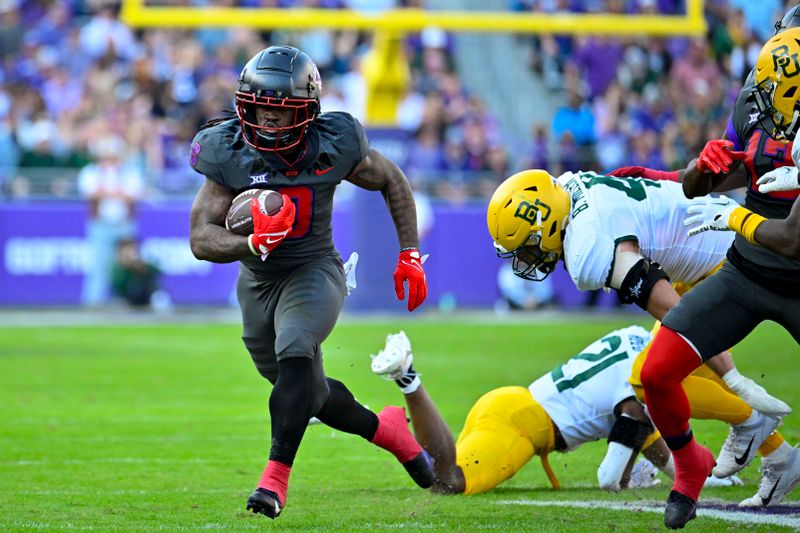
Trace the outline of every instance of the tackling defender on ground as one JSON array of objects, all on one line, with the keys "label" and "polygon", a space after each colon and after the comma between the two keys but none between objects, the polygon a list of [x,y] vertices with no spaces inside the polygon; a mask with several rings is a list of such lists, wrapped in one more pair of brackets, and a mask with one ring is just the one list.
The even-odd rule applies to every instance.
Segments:
[{"label": "tackling defender on ground", "polygon": [[[650,333],[636,325],[612,332],[588,346],[579,354],[536,380],[527,388],[516,386],[501,387],[484,394],[471,408],[456,442],[413,366],[411,343],[404,332],[388,335],[385,346],[372,360],[372,372],[396,383],[404,394],[417,439],[434,459],[436,482],[432,488],[434,492],[474,494],[488,491],[513,476],[536,455],[540,457],[552,486],[557,489],[560,485],[547,460],[548,454],[554,451],[568,452],[587,442],[608,438],[607,452],[597,472],[599,486],[606,490],[616,491],[629,485],[631,467],[640,451],[669,476],[673,475],[671,458],[668,450],[638,401],[628,380],[635,359],[651,338]],[[715,486],[740,484],[739,478],[729,479],[708,478]]]},{"label": "tackling defender on ground", "polygon": [[[683,196],[680,184],[639,178],[620,178],[587,172],[565,174],[556,180],[544,171],[532,170],[516,174],[500,185],[491,200],[487,215],[489,229],[501,256],[511,258],[515,272],[526,279],[539,280],[551,273],[562,258],[575,285],[582,290],[613,288],[624,303],[636,303],[660,320],[680,299],[680,295],[722,267],[732,234],[710,233],[688,238],[683,224],[690,201]],[[731,432],[718,457],[717,475],[723,477],[733,474],[751,462],[757,449],[763,456],[775,459],[772,474],[778,502],[800,479],[800,450],[792,449],[774,429],[790,408],[737,372],[727,351],[709,361],[721,379],[705,366],[698,368],[682,382],[690,401],[692,417],[716,419],[731,423]],[[631,382],[642,401],[641,369],[650,356],[646,348],[632,369]],[[734,394],[734,390],[763,411],[754,410]]]}]

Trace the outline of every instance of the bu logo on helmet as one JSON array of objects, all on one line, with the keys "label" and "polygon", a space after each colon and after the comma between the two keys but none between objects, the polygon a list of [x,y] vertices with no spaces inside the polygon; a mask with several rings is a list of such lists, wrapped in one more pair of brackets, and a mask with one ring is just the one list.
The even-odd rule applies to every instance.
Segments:
[{"label": "bu logo on helmet", "polygon": [[782,45],[772,50],[773,67],[776,72],[782,72],[785,77],[788,78],[794,77],[800,73],[800,62],[798,59],[798,54],[795,53],[790,56],[788,46]]},{"label": "bu logo on helmet", "polygon": [[535,224],[537,212],[539,212],[541,207],[543,209],[542,216],[542,222],[546,221],[549,217],[552,209],[546,204],[542,202],[537,198],[533,204],[526,201],[521,201],[518,206],[514,216],[522,219],[531,224]]}]

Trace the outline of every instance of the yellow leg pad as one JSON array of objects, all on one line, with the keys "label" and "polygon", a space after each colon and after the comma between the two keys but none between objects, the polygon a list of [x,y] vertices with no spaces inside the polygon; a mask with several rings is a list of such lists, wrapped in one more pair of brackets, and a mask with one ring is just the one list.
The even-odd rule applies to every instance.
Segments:
[{"label": "yellow leg pad", "polygon": [[727,392],[720,386],[716,380],[699,377],[692,374],[681,383],[689,399],[691,410],[691,417],[697,419],[710,419],[723,421],[732,424],[738,424],[744,422],[752,413],[752,408],[737,396]]},{"label": "yellow leg pad", "polygon": [[475,494],[488,491],[514,475],[536,454],[552,452],[554,437],[552,422],[545,411],[524,387],[503,387],[489,392],[479,399],[469,413],[465,425],[456,443],[457,463],[465,477],[465,494]]},{"label": "yellow leg pad", "polygon": [[[731,391],[718,376],[705,365],[701,365],[681,383],[690,403],[692,418],[701,419],[713,419],[735,424],[745,421],[752,412],[752,408]],[[640,379],[641,366],[639,362],[640,355],[634,363],[630,380],[637,398],[640,402],[644,403],[644,394]]]}]

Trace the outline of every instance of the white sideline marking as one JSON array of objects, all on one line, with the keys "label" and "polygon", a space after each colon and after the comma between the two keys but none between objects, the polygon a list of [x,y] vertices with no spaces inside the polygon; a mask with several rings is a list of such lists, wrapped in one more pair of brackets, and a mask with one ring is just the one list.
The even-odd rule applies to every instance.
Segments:
[{"label": "white sideline marking", "polygon": [[[640,512],[663,513],[664,507],[662,503],[648,502],[619,502],[599,500],[593,501],[547,501],[524,499],[518,500],[503,500],[496,502],[501,505],[521,505],[539,507],[561,507],[591,509],[601,508],[611,510]],[[717,509],[708,509],[701,506],[697,511],[698,517],[708,517],[733,522],[753,524],[763,524],[783,526],[800,529],[800,516],[759,514],[740,511],[725,511]],[[800,515],[800,507],[797,511]]]},{"label": "white sideline marking", "polygon": [[[34,529],[59,530],[96,531],[108,531],[109,526],[98,526],[60,522],[54,523],[39,521],[15,520],[10,523],[11,528]],[[147,530],[166,531],[230,530],[230,525],[215,523],[208,523],[189,526],[183,526],[171,524],[154,526],[148,525]],[[242,523],[238,521],[235,526],[237,530],[264,530],[263,522],[249,523]]]}]

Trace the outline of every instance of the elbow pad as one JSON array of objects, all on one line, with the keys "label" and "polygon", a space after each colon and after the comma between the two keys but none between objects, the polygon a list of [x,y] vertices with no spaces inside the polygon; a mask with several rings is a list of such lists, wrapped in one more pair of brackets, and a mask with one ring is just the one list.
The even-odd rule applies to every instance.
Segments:
[{"label": "elbow pad", "polygon": [[662,279],[669,281],[668,275],[661,269],[659,264],[651,261],[646,258],[642,258],[630,269],[617,290],[618,300],[624,304],[635,304],[643,309],[647,309],[647,302],[655,284]]},{"label": "elbow pad", "polygon": [[609,444],[614,443],[618,443],[623,445],[638,452],[646,441],[648,436],[655,430],[650,422],[643,422],[623,414],[617,418],[612,428],[608,438]]}]

